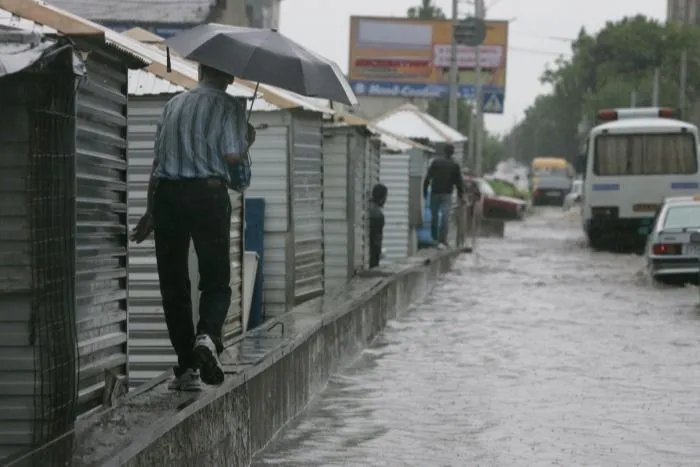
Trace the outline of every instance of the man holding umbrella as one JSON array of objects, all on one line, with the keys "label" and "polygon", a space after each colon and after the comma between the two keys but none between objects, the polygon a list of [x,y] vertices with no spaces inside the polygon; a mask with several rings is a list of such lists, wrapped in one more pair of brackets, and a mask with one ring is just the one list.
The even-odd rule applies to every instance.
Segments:
[{"label": "man holding umbrella", "polygon": [[[149,184],[146,212],[132,232],[131,239],[140,244],[154,231],[157,265],[164,312],[171,341],[178,358],[174,381],[170,385],[171,389],[194,391],[201,389],[201,379],[207,384],[221,384],[225,378],[218,356],[223,351],[221,332],[230,304],[230,238],[231,206],[227,186],[240,192],[247,186],[249,174],[247,151],[255,139],[255,130],[247,124],[245,100],[233,98],[225,90],[233,81],[233,77],[210,67],[200,66],[201,83],[196,88],[175,96],[166,104],[156,131],[154,149],[155,155],[152,174]],[[190,239],[194,244],[199,264],[201,298],[198,325],[194,327],[188,264]]]},{"label": "man holding umbrella", "polygon": [[[260,82],[286,89],[299,94],[332,100],[355,106],[357,99],[338,65],[301,46],[273,30],[235,27],[212,23],[197,26],[165,41],[169,71],[171,48],[182,57],[200,64],[202,82],[198,88],[176,96],[166,105],[156,134],[154,167],[150,185],[147,211],[132,233],[132,240],[142,242],[154,228],[160,286],[169,335],[179,358],[172,389],[199,390],[199,379],[208,384],[221,384],[224,375],[218,356],[222,350],[221,331],[230,303],[229,239],[231,208],[226,185],[240,192],[249,185],[250,176],[249,146],[254,143],[255,133],[246,122],[244,101],[232,99],[225,91],[235,77],[256,82],[256,93]],[[194,334],[187,265],[190,236],[198,255],[201,280],[200,321]]]}]

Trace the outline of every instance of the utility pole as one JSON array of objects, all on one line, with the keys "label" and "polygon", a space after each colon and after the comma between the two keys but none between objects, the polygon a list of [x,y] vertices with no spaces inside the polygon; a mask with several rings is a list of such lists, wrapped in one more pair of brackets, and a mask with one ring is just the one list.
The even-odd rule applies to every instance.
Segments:
[{"label": "utility pole", "polygon": [[[458,60],[458,40],[456,34],[452,34],[450,63],[449,82],[448,125],[456,129],[458,126],[458,107],[459,103],[458,88],[458,79],[459,75]],[[459,16],[459,0],[453,0],[452,5],[452,16],[453,26],[456,30],[458,26]]]},{"label": "utility pole", "polygon": [[687,77],[688,53],[687,49],[682,52],[680,67],[679,92],[679,109],[681,113],[681,118],[684,119],[686,118],[686,99]]},{"label": "utility pole", "polygon": [[464,158],[463,167],[469,167],[472,172],[474,171],[476,165],[475,148],[474,136],[476,132],[475,117],[473,109],[470,106],[469,111],[469,120],[468,133],[467,138],[468,154]]},{"label": "utility pole", "polygon": [[652,102],[652,107],[659,107],[660,91],[660,68],[656,67],[654,71],[653,83]]},{"label": "utility pole", "polygon": [[[475,175],[480,177],[482,175],[483,159],[483,132],[484,128],[483,121],[483,103],[481,58],[480,49],[480,45],[477,45],[475,51],[475,118],[475,139],[474,143],[475,155]],[[475,17],[480,20],[485,20],[485,8],[482,0],[475,0]]]}]

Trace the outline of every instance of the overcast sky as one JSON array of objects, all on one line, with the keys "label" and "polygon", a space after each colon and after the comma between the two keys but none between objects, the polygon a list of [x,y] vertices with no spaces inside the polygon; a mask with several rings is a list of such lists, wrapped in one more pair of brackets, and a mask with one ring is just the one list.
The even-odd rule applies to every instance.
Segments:
[{"label": "overcast sky", "polygon": [[[582,26],[591,32],[600,29],[607,21],[616,20],[629,15],[642,14],[664,20],[667,0],[487,0],[487,18],[513,21],[510,27],[505,112],[503,116],[486,116],[487,127],[494,132],[503,132],[513,125],[515,121],[522,118],[524,110],[530,105],[538,94],[546,91],[537,80],[548,63],[556,59],[559,54],[569,55],[570,46],[566,39],[575,37]],[[420,0],[284,0],[282,4],[281,31],[302,44],[335,61],[346,71],[348,63],[349,19],[350,15],[404,16],[409,7],[419,4]],[[439,0],[435,2],[450,16],[451,0]],[[462,0],[461,12],[467,14],[470,7]]]}]

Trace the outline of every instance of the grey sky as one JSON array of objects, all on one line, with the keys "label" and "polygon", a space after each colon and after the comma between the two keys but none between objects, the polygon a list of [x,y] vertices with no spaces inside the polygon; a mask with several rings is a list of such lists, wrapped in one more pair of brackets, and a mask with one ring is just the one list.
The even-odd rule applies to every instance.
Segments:
[{"label": "grey sky", "polygon": [[[505,110],[504,116],[487,116],[486,121],[488,129],[497,132],[503,132],[512,126],[539,93],[546,91],[537,80],[548,63],[554,61],[559,53],[569,55],[570,47],[566,41],[553,39],[547,37],[574,38],[583,25],[591,32],[600,29],[607,21],[616,20],[628,15],[642,14],[659,19],[665,19],[666,0],[486,0],[488,7],[487,16],[493,19],[514,20],[510,28]],[[420,0],[284,0],[282,4],[281,21],[281,31],[302,44],[337,62],[346,72],[348,64],[349,21],[350,15],[403,16],[408,8],[417,4]],[[451,0],[437,0],[438,4],[450,15]],[[466,14],[469,7],[464,3],[462,12]]]}]

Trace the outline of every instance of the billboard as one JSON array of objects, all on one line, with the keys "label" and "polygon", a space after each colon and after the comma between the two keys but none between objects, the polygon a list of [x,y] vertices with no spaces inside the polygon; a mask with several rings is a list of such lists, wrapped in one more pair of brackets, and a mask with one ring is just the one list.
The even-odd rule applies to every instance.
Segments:
[{"label": "billboard", "polygon": [[[446,98],[449,93],[449,73],[453,24],[451,20],[431,20],[385,17],[352,17],[350,25],[349,78],[354,91],[359,96],[434,98]],[[483,96],[483,110],[488,113],[503,113],[505,94],[508,28],[508,22],[486,20],[487,29],[484,43],[479,47],[482,72]],[[459,78],[459,95],[465,99],[475,99],[475,75],[476,55],[474,47],[460,46],[458,50]]]}]

